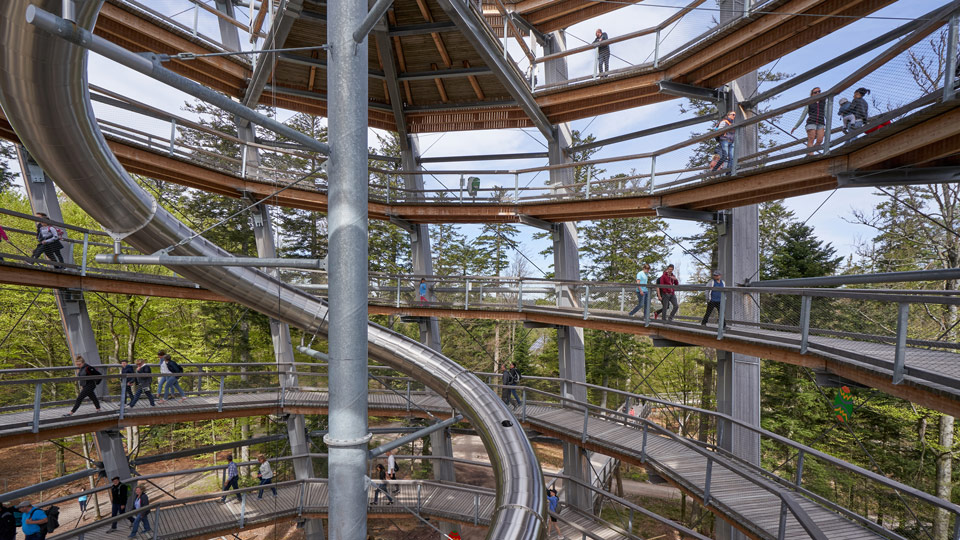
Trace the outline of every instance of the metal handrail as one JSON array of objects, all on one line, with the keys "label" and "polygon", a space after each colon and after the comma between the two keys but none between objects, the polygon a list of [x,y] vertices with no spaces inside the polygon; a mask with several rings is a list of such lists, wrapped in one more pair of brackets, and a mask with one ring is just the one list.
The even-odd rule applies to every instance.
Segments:
[{"label": "metal handrail", "polygon": [[[690,412],[707,415],[750,431],[790,447],[806,455],[815,457],[837,467],[841,468],[881,484],[888,488],[903,492],[929,503],[954,513],[960,516],[960,505],[939,498],[827,454],[769,431],[716,411],[711,411],[688,405],[670,402],[644,395],[568,379],[547,377],[529,377],[529,378],[573,385],[620,395],[639,401],[657,403],[667,407],[677,408]],[[540,394],[557,399],[562,403],[571,403],[599,410],[610,416],[620,417],[626,423],[651,422],[613,409],[604,408],[568,397],[525,386],[526,391]],[[791,487],[801,487],[795,483],[791,483]]]},{"label": "metal handrail", "polygon": [[[554,377],[528,376],[529,380],[544,381],[583,387],[589,390],[603,391],[641,402],[657,403],[665,407],[672,407],[699,414],[706,415],[753,432],[791,448],[801,455],[814,457],[832,465],[880,484],[887,488],[908,494],[927,503],[960,515],[960,506],[941,499],[896,481],[844,461],[756,426],[751,425],[722,413],[711,411],[688,405],[666,401],[648,396],[593,384]],[[637,418],[613,409],[604,408],[568,397],[530,387],[520,386],[512,387],[524,390],[524,406],[528,403],[526,393],[540,394],[557,400],[562,404],[572,404],[601,412],[606,417],[620,418],[626,423],[637,423]],[[65,382],[89,379],[97,379],[102,377],[72,377],[68,378],[35,379],[0,381],[0,384],[36,384],[40,382]],[[242,372],[200,372],[187,374],[195,377],[216,375],[254,375],[261,374],[282,375],[291,373],[287,371]],[[808,492],[798,483],[777,477],[782,482],[787,482],[792,488]],[[477,376],[498,377],[500,374],[477,372]],[[310,372],[300,373],[294,372],[298,375],[322,376],[322,373]],[[121,378],[117,375],[105,375],[104,377]],[[25,372],[37,372],[35,367]],[[396,380],[409,379],[404,377],[395,377]],[[165,374],[151,374],[155,378]],[[246,364],[259,367],[263,364]],[[497,388],[502,385],[491,384]]]}]

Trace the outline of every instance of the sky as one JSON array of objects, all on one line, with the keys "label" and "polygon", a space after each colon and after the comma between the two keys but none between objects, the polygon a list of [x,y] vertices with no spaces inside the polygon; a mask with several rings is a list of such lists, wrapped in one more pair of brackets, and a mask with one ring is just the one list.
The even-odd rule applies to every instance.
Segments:
[{"label": "sky", "polygon": [[[784,203],[802,220],[813,226],[818,237],[831,243],[842,256],[854,253],[857,245],[875,235],[870,228],[852,223],[854,210],[868,213],[880,200],[868,187],[825,192],[788,199]],[[761,70],[799,74],[869,39],[945,4],[947,0],[900,0],[883,9],[786,56]],[[419,135],[420,147],[424,157],[543,151],[546,143],[534,128]],[[89,82],[176,114],[190,116],[180,109],[190,97],[96,55],[89,56]],[[597,27],[613,37],[654,25],[676,11],[667,6],[687,4],[677,0],[652,0],[629,6],[567,29],[567,45],[572,48],[591,41]],[[664,103],[573,121],[570,127],[601,139],[656,126],[680,119],[680,99]],[[916,93],[905,67],[901,62],[866,78],[875,99],[903,103]],[[198,13],[187,0],[150,0],[149,7],[192,27],[195,14],[198,32],[215,38],[220,35],[215,17],[202,11]],[[661,53],[666,53],[695,37],[711,26],[719,13],[706,9],[689,14],[662,35]],[[653,150],[689,137],[692,131],[688,129],[603,147],[594,158],[634,154]],[[622,42],[611,46],[611,69],[648,61],[653,51],[652,37]],[[806,97],[814,84],[825,88],[837,82],[864,60],[859,58],[782,94],[769,105],[783,104]],[[168,138],[169,124],[111,110],[96,104],[98,115]],[[430,171],[458,168],[501,169],[546,165],[546,159],[427,165]],[[548,269],[552,263],[537,254],[546,246],[545,241],[532,241],[533,229],[521,225],[520,241],[524,252],[539,268]],[[593,70],[593,53],[580,53],[567,58],[570,78],[590,75]],[[681,281],[692,276],[694,259],[684,254],[682,246],[671,243],[671,262],[677,265]],[[649,170],[649,160],[606,165],[606,176],[620,172]],[[697,234],[697,223],[669,220],[669,233],[675,238]],[[427,188],[458,187],[458,175],[426,175]],[[689,154],[687,150],[666,156],[656,164],[659,170],[683,166]],[[798,111],[786,115],[776,136],[779,143],[790,140],[786,133],[802,113]],[[513,176],[483,175],[483,187],[497,185],[513,187]],[[508,48],[522,70],[529,67],[518,46],[513,42]],[[521,176],[521,184],[541,185],[545,174]],[[480,226],[464,226],[464,232],[475,237]],[[376,130],[370,129],[370,146],[376,145]],[[236,18],[246,23],[248,14],[242,9]],[[277,111],[278,119],[289,117],[288,111]],[[250,49],[246,34],[240,42]],[[543,80],[542,66],[537,72],[538,80]],[[802,126],[795,134],[804,137]],[[712,0],[703,6],[716,7]],[[535,267],[532,276],[540,275]]]}]

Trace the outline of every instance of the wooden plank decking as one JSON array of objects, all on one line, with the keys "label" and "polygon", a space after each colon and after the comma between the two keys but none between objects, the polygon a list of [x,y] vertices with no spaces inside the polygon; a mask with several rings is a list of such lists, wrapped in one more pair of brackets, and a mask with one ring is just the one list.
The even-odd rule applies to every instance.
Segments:
[{"label": "wooden plank decking", "polygon": [[[714,462],[711,489],[711,506],[720,513],[750,532],[762,538],[776,538],[781,499],[763,487],[775,488],[773,483],[761,478],[744,466]],[[156,418],[168,419],[187,411],[212,417],[229,412],[244,414],[257,410],[265,404],[274,412],[309,409],[314,413],[325,412],[327,396],[325,392],[292,391],[285,394],[281,408],[277,391],[231,394],[224,397],[223,413],[217,413],[217,396],[190,397],[186,402],[154,407],[137,407],[127,413],[123,422],[132,424]],[[706,458],[677,441],[648,433],[646,462],[660,474],[696,497],[702,497],[706,475]],[[591,417],[588,423],[586,447],[634,463],[641,462],[642,431],[615,421]],[[529,428],[580,444],[583,432],[583,413],[576,410],[537,405],[527,405],[525,426]],[[874,539],[880,537],[857,524],[799,495],[790,494],[831,539]],[[65,418],[61,415],[69,408],[62,406],[45,408],[41,417],[40,439],[50,430],[66,423],[82,430],[93,422],[120,422],[116,404],[104,404],[104,412]],[[439,518],[452,519],[474,514],[473,501],[462,497],[462,492],[452,493],[421,493],[423,508]],[[28,431],[32,411],[0,414],[0,440],[12,433]],[[401,395],[372,393],[369,397],[370,409],[406,414],[407,404]],[[449,414],[451,408],[439,396],[431,394],[413,394],[416,405],[437,415]],[[794,518],[788,514],[788,538],[807,538],[806,534]],[[493,500],[482,504],[481,513],[492,511]],[[756,483],[744,479],[736,470],[757,479]],[[317,505],[322,506],[325,495],[317,495]],[[423,413],[416,407],[411,407],[410,414]],[[90,411],[90,405],[85,403],[83,411]]]}]

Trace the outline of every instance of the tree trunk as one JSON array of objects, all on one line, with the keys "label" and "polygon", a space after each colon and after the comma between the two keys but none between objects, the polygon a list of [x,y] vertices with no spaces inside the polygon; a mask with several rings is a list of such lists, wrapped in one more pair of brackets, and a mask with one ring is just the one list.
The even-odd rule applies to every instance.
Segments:
[{"label": "tree trunk", "polygon": [[55,444],[55,458],[56,476],[59,477],[66,475],[65,458],[65,453],[63,447],[64,439],[57,439],[55,442],[60,444]]},{"label": "tree trunk", "polygon": [[[90,454],[86,434],[81,434],[81,439],[84,457],[88,460],[87,468],[89,468],[89,464]],[[98,520],[102,518],[98,498],[98,493],[94,493],[92,496],[96,519]],[[96,488],[94,477],[90,475],[89,479],[89,488],[92,489]]]},{"label": "tree trunk", "polygon": [[[941,453],[937,460],[936,483],[935,495],[944,500],[950,501],[952,490],[952,450],[954,442],[954,416],[943,415],[940,419],[939,426],[939,442],[941,449]],[[934,520],[934,540],[948,540],[950,529],[950,512],[944,509],[937,508]]]}]

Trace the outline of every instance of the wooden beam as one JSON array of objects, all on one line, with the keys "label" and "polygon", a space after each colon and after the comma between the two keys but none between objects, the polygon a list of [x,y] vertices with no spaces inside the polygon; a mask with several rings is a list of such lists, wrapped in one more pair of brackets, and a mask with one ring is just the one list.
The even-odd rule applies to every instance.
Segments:
[{"label": "wooden beam", "polygon": [[[393,48],[395,51],[397,60],[397,64],[400,72],[406,72],[407,68],[402,47],[400,36],[396,36],[391,39],[393,39]],[[408,81],[403,81],[402,84],[404,88],[406,99],[407,97],[406,103],[409,105],[414,105],[414,100],[410,85]],[[396,15],[392,9],[387,12],[388,21],[391,25],[396,26]]]},{"label": "wooden beam", "polygon": [[253,43],[257,36],[261,31],[270,2],[265,0],[261,4],[261,6],[252,24],[252,28],[250,32],[250,42]]},{"label": "wooden beam", "polygon": [[[476,77],[471,75],[468,79],[479,101],[484,101],[485,97],[484,93],[481,88]],[[469,61],[465,60],[462,62],[463,68],[469,69],[470,65]]]},{"label": "wooden beam", "polygon": [[[309,69],[308,90],[311,91],[314,89],[315,79],[317,67],[312,65]],[[311,57],[314,59],[318,59],[318,52],[319,51],[315,50],[311,52]]]},{"label": "wooden beam", "polygon": [[[449,102],[442,79],[436,77],[434,80],[442,102],[445,103]],[[438,69],[437,64],[433,63],[431,65],[431,69],[435,71]]]},{"label": "wooden beam", "polygon": [[120,277],[84,276],[62,273],[44,269],[11,265],[0,265],[0,283],[11,285],[60,289],[77,289],[107,293],[124,294],[193,300],[224,302],[231,301],[225,297],[205,289],[201,289],[189,284],[165,284],[147,280],[133,281]]},{"label": "wooden beam", "polygon": [[[439,32],[432,32],[431,36],[440,55],[443,61],[444,65],[448,68],[452,67],[452,61],[447,51]],[[431,23],[435,22],[425,0],[416,0],[418,6],[422,15],[427,23]],[[406,71],[404,68],[400,71]]]}]

